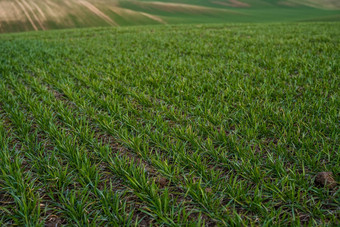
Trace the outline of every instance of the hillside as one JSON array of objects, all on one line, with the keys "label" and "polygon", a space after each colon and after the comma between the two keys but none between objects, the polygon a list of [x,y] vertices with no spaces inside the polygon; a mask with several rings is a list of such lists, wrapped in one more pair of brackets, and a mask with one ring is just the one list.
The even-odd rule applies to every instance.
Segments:
[{"label": "hillside", "polygon": [[138,26],[99,28],[0,34],[0,226],[249,226],[337,226],[339,222],[339,166],[340,160],[339,143],[339,76],[340,54],[339,50],[340,23],[255,23],[249,24]]},{"label": "hillside", "polygon": [[0,0],[0,32],[10,32],[34,30],[42,30],[68,28],[107,26],[116,26],[150,24],[193,23],[244,22],[253,22],[276,21],[280,22],[289,21],[312,20],[339,20],[339,13],[340,5],[339,1],[331,0],[309,0],[299,1],[295,0],[283,1],[271,0],[196,0],[198,1],[184,0],[151,1],[133,0],[25,0]]},{"label": "hillside", "polygon": [[[284,7],[284,6],[293,8],[306,6],[323,9],[329,9],[333,10],[340,9],[340,2],[336,0],[193,0],[159,0],[162,2],[183,3],[190,4],[194,4],[208,6],[216,7],[217,5],[222,6],[236,8],[258,8]],[[146,2],[153,2],[153,0],[140,0]]]}]

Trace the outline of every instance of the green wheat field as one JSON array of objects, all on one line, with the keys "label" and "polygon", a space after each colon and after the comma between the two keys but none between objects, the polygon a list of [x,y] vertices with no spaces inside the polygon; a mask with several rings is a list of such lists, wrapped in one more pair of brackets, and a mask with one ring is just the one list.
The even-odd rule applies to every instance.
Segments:
[{"label": "green wheat field", "polygon": [[[268,20],[260,23],[223,23],[219,21],[204,23],[193,20],[156,25],[102,27],[0,34],[0,226],[274,226],[336,226],[340,224],[340,186],[317,185],[315,176],[320,172],[331,172],[336,182],[340,180],[339,118],[340,114],[339,84],[340,64],[340,22],[309,22],[289,22]],[[36,30],[28,27],[20,31]],[[334,16],[323,16],[334,21]]]}]

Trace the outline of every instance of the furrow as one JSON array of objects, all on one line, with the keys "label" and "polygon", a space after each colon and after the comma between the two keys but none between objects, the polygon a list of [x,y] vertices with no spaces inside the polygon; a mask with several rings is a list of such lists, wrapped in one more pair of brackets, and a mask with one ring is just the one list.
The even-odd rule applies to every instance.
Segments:
[{"label": "furrow", "polygon": [[[14,97],[19,97],[21,103],[25,103],[25,108],[27,108],[36,120],[37,126],[43,130],[49,137],[50,144],[55,147],[57,154],[61,156],[66,162],[60,163],[54,159],[56,158],[54,153],[51,158],[42,159],[48,161],[45,166],[39,166],[44,169],[41,174],[50,174],[47,179],[52,188],[46,192],[46,199],[53,202],[51,204],[57,207],[56,214],[50,213],[46,218],[46,223],[57,224],[61,221],[58,217],[64,218],[66,220],[81,225],[90,221],[92,223],[105,221],[106,223],[110,223],[115,225],[132,223],[134,221],[138,221],[138,217],[134,216],[132,203],[127,207],[127,200],[133,201],[135,199],[129,195],[125,196],[126,192],[122,191],[125,188],[116,180],[106,176],[105,172],[100,174],[96,169],[99,165],[92,165],[91,163],[82,152],[86,152],[70,136],[69,132],[61,127],[60,123],[54,124],[54,117],[52,112],[47,108],[40,104],[34,94],[29,92],[28,88],[17,82],[13,84],[18,96],[8,90],[6,95],[8,100]],[[99,210],[101,213],[95,212],[91,212],[84,216],[81,211],[74,210],[75,196],[80,196],[84,198],[79,204],[86,209],[93,209],[101,203],[108,205]],[[76,172],[76,176],[68,174]],[[82,189],[80,193],[75,191]],[[46,153],[42,155],[46,158]],[[6,86],[2,84],[3,89]],[[69,163],[71,168],[67,167]],[[73,182],[76,179],[77,184]],[[42,163],[34,163],[41,165]],[[45,153],[45,150],[40,151]],[[114,204],[109,203],[114,202]]]},{"label": "furrow", "polygon": [[31,172],[27,170],[28,167],[26,161],[23,157],[27,151],[22,143],[18,141],[16,135],[12,134],[13,127],[9,123],[8,119],[4,115],[0,105],[0,114],[1,118],[0,125],[0,205],[0,213],[3,224],[10,225],[24,225],[31,226],[41,224],[41,214],[43,213],[41,205],[42,197],[40,189],[42,186]]},{"label": "furrow", "polygon": [[[173,223],[173,218],[171,218],[167,215],[176,215],[177,211],[181,216],[183,209],[181,203],[177,204],[178,208],[171,208],[173,205],[169,207],[163,207],[163,203],[171,204],[172,196],[170,198],[167,189],[160,190],[154,180],[148,179],[148,175],[145,171],[145,166],[139,164],[129,157],[114,153],[111,151],[110,147],[96,144],[97,140],[90,134],[85,134],[91,131],[85,127],[88,127],[85,119],[78,121],[74,121],[73,114],[72,112],[68,112],[60,105],[55,105],[45,93],[39,95],[39,91],[42,91],[41,87],[36,87],[38,84],[31,85],[35,88],[37,93],[36,97],[40,98],[49,105],[46,107],[33,107],[33,100],[22,100],[26,103],[30,103],[30,109],[46,109],[55,106],[60,114],[56,114],[55,118],[61,118],[70,129],[67,134],[73,135],[73,138],[85,138],[84,140],[80,139],[80,144],[83,146],[88,146],[93,152],[86,151],[85,148],[81,151],[82,155],[88,152],[89,155],[94,154],[98,156],[107,163],[110,170],[124,179],[125,181],[137,196],[156,210],[153,212],[162,212],[161,215],[153,216],[156,220],[162,218],[161,220],[165,222],[170,221],[169,224]],[[84,178],[83,184],[87,183],[91,185],[95,188],[98,186],[96,177],[94,182],[89,178]],[[56,132],[50,129],[45,129],[55,136]],[[77,155],[74,159],[81,160],[81,156]],[[81,166],[74,166],[78,169],[85,169]],[[52,119],[53,114],[50,112],[48,115],[50,115]],[[44,128],[44,124],[40,124],[40,127]],[[67,136],[62,140],[67,141]],[[171,211],[176,213],[167,213]],[[72,122],[68,121],[72,118]],[[87,168],[91,170],[91,166]],[[161,200],[157,200],[158,196]],[[38,102],[36,99],[34,103]],[[40,102],[38,105],[42,105]],[[81,133],[78,136],[77,133]],[[57,141],[61,140],[57,138]],[[46,115],[42,113],[41,115]]]},{"label": "furrow", "polygon": [[[133,150],[137,150],[140,155],[148,159],[163,172],[167,177],[177,185],[181,185],[190,197],[202,208],[204,213],[216,220],[223,222],[225,222],[226,217],[220,217],[222,211],[225,214],[226,210],[221,211],[216,209],[224,197],[230,201],[230,194],[227,194],[222,197],[215,198],[208,194],[210,190],[218,190],[225,184],[229,184],[230,181],[234,181],[234,177],[230,173],[227,179],[221,179],[221,178],[218,172],[208,178],[205,177],[208,171],[206,166],[202,165],[199,154],[197,153],[194,160],[193,157],[186,157],[185,154],[180,154],[172,153],[178,155],[179,159],[184,159],[185,161],[182,160],[181,165],[176,165],[167,161],[167,155],[151,151],[152,155],[149,154],[150,150],[148,145],[137,145],[136,147],[135,141],[126,143],[126,138],[133,139],[132,135],[128,135],[126,130],[118,130],[113,127],[115,123],[109,116],[101,114],[99,109],[94,109],[87,105],[85,100],[71,90],[72,83],[69,77],[66,83],[68,85],[58,89],[65,92],[67,97],[79,107],[81,112],[87,113],[93,118],[99,120],[99,124],[110,133],[116,135],[120,135],[120,138],[125,138],[125,144]],[[198,175],[192,174],[191,167],[196,167],[202,175]],[[177,166],[181,166],[188,169],[188,171],[183,173],[181,169]],[[173,147],[171,150],[178,152],[181,147]],[[54,85],[53,79],[47,81],[47,84]],[[134,123],[125,122],[125,124],[133,126]],[[45,78],[45,74],[40,76]],[[213,189],[209,188],[211,184]],[[141,144],[141,141],[136,140]],[[238,184],[240,185],[241,180]],[[201,182],[206,179],[206,181]]]}]

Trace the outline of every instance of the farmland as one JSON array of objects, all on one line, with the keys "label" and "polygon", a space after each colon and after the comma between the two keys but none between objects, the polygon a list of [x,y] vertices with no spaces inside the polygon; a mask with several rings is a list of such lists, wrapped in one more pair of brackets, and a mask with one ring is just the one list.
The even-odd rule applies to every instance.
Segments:
[{"label": "farmland", "polygon": [[134,0],[17,0],[0,0],[0,33],[42,30],[92,27],[105,26],[120,26],[166,24],[219,23],[252,22],[281,22],[304,21],[340,21],[340,1],[336,0],[233,0],[166,0],[156,1]]},{"label": "farmland", "polygon": [[320,172],[333,172],[335,181],[339,181],[339,107],[340,23],[319,23],[174,25],[157,26],[103,28],[3,34],[0,38],[0,225],[36,226],[41,225],[103,226],[154,225],[296,225],[339,225],[339,187],[322,186],[315,184],[315,175]]}]

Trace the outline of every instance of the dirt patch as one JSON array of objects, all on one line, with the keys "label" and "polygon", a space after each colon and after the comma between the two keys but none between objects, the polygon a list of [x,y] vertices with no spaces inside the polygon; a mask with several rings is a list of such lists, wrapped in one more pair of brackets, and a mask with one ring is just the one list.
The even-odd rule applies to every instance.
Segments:
[{"label": "dirt patch", "polygon": [[20,8],[21,8],[25,15],[28,20],[32,26],[34,30],[38,30],[38,28],[32,19],[24,5],[19,1],[16,1],[16,2]]},{"label": "dirt patch", "polygon": [[146,13],[141,12],[141,14],[151,19],[164,24],[166,23],[164,20],[157,16]]},{"label": "dirt patch", "polygon": [[38,5],[33,2],[30,3],[35,7],[35,8],[43,19],[45,22],[47,19],[46,17],[45,14]]},{"label": "dirt patch", "polygon": [[110,7],[110,10],[116,14],[123,17],[127,15],[134,16],[136,16],[137,12],[132,10],[126,9],[119,7],[113,6],[115,7]]},{"label": "dirt patch", "polygon": [[[72,8],[70,8],[69,4],[57,4],[53,1],[50,0],[46,1],[43,8],[45,13],[49,19],[58,23],[66,23],[64,18],[66,18],[68,14],[72,11]],[[68,24],[72,25],[73,24],[69,22],[66,24]]]},{"label": "dirt patch", "polygon": [[43,21],[39,18],[35,12],[35,11],[32,6],[31,7],[32,1],[29,5],[26,1],[22,1],[22,2],[31,13],[33,16],[35,20],[43,30],[46,30],[45,26],[43,25]]},{"label": "dirt patch", "polygon": [[119,25],[111,19],[111,18],[101,11],[96,7],[92,4],[86,1],[79,1],[79,3],[83,5],[90,10],[90,11],[98,16],[107,22],[112,25]]},{"label": "dirt patch", "polygon": [[110,10],[116,14],[122,17],[129,17],[127,18],[136,17],[146,17],[153,20],[158,22],[161,23],[165,24],[166,23],[164,20],[157,16],[142,12],[132,10],[128,9],[125,9],[120,7],[114,6],[115,7],[110,7]]},{"label": "dirt patch", "polygon": [[18,21],[22,22],[26,21],[26,17],[24,16],[22,12],[15,3],[16,2],[5,1],[1,1],[0,4],[0,22],[5,21],[10,22],[14,21]]},{"label": "dirt patch", "polygon": [[50,215],[45,222],[45,226],[48,227],[57,227],[62,225],[63,221],[61,218],[56,215]]},{"label": "dirt patch", "polygon": [[165,12],[173,12],[192,13],[212,13],[221,12],[225,10],[217,9],[206,7],[194,5],[178,3],[174,3],[156,2],[158,1],[152,2],[138,2],[134,1],[133,3],[141,7],[146,8],[164,11]]},{"label": "dirt patch", "polygon": [[313,7],[317,8],[321,8],[335,10],[340,9],[340,1],[336,0],[306,0],[302,1],[294,0],[290,0],[285,2],[290,3],[298,5],[304,5]]},{"label": "dirt patch", "polygon": [[332,189],[336,187],[337,183],[334,179],[332,172],[319,172],[315,177],[315,184],[320,187],[326,187]]}]

